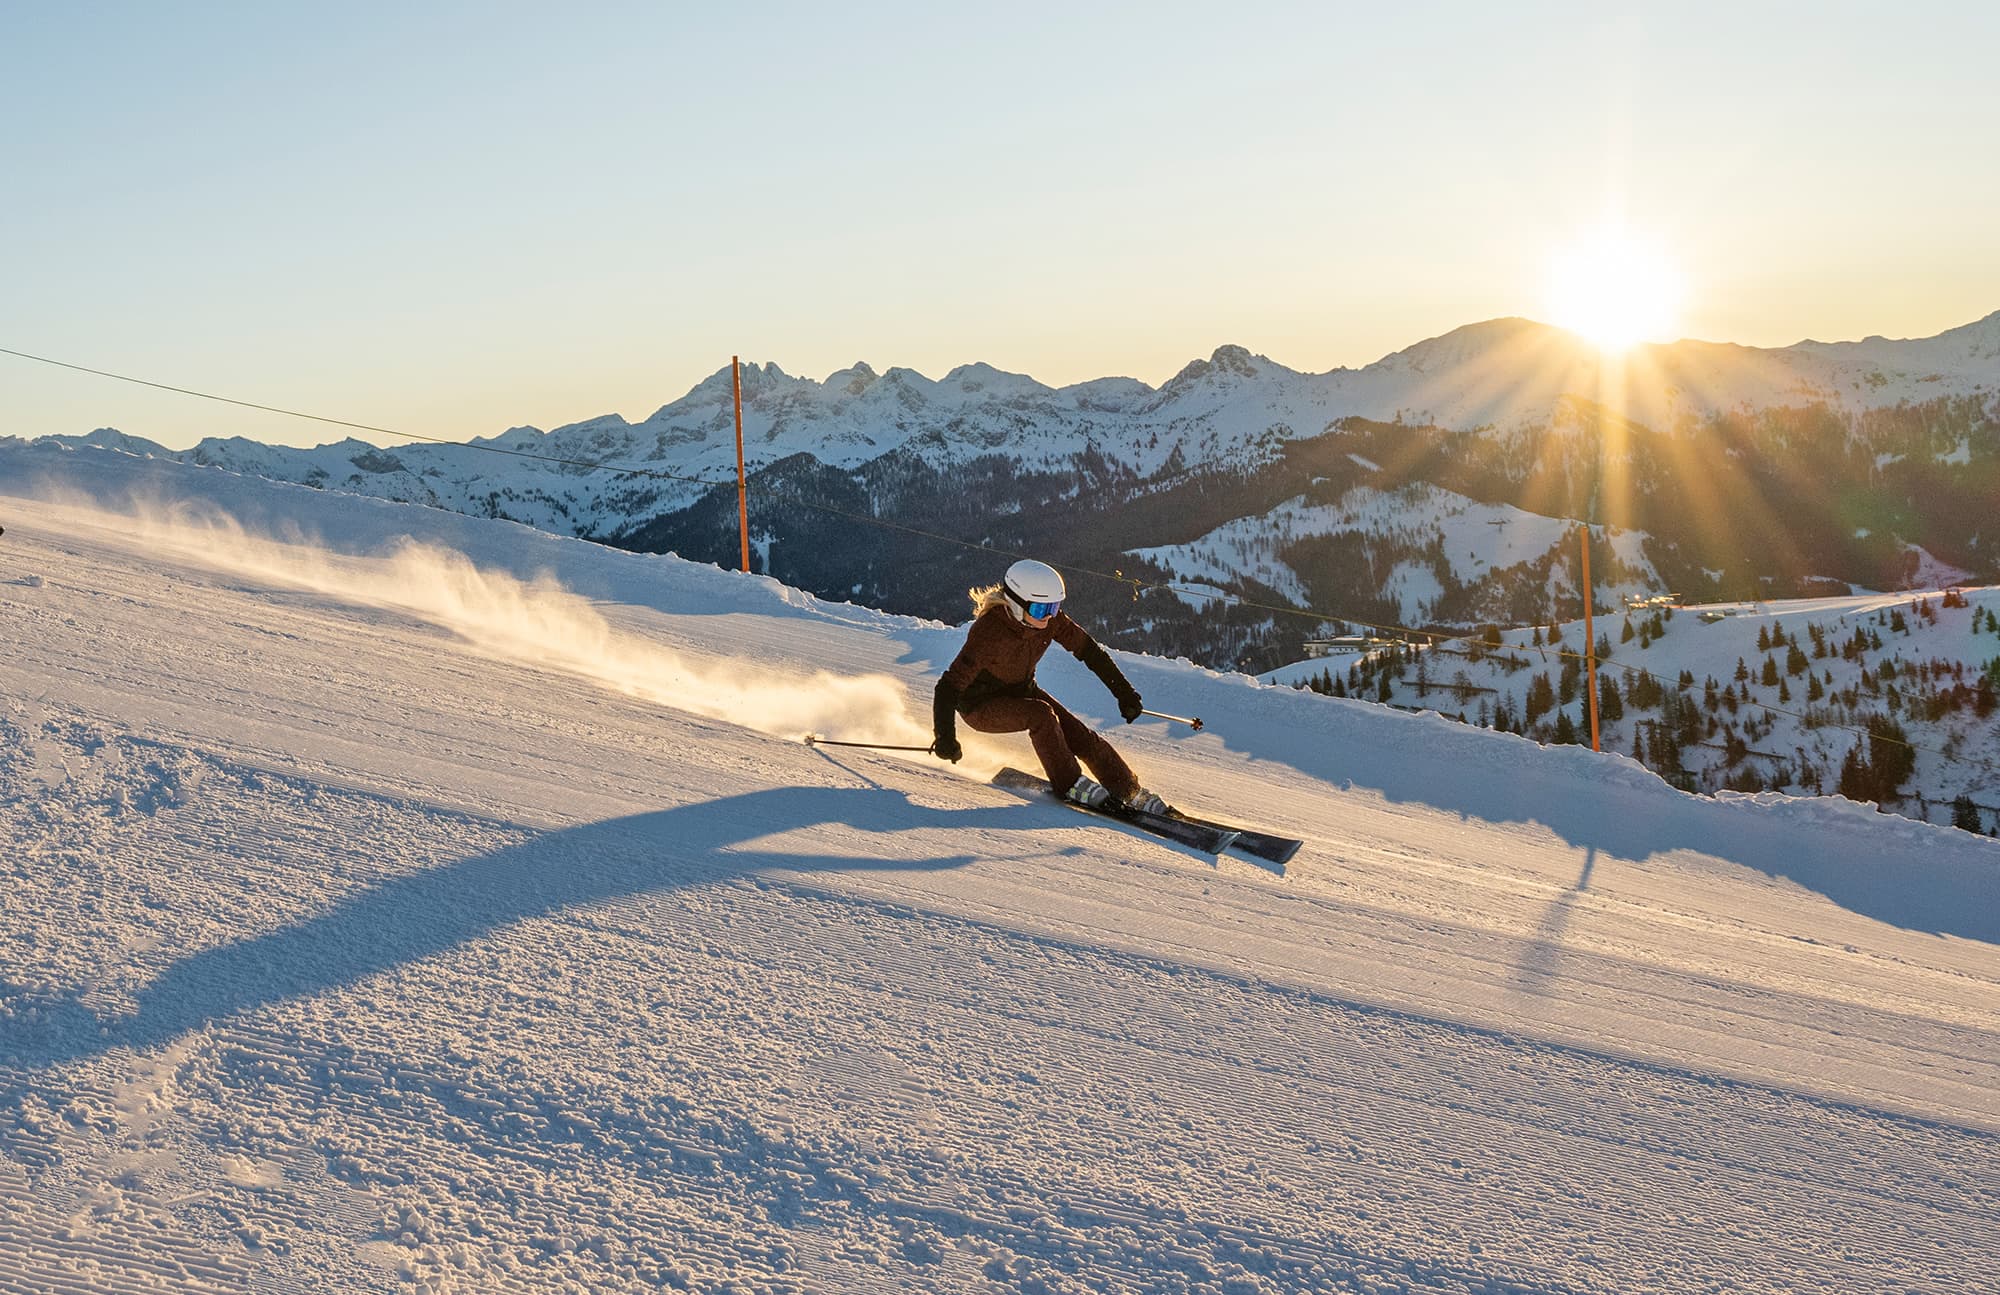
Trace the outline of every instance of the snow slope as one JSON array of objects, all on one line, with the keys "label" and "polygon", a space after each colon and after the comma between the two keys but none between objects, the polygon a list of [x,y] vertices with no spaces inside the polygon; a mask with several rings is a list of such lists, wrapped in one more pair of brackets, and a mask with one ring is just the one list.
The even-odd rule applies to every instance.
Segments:
[{"label": "snow slope", "polygon": [[[1305,837],[1285,872],[1192,855],[966,776],[1029,755],[1024,742],[981,738],[964,765],[803,746],[799,734],[924,742],[929,688],[961,631],[813,599],[772,582],[431,510],[293,488],[176,463],[0,449],[0,1252],[0,1291],[1617,1291],[1995,1291],[2000,1251],[2000,847],[1838,801],[1680,796],[1629,762],[1133,656],[1122,662],[1151,705],[1208,721],[1198,737],[1142,723],[1115,736],[1151,785],[1185,802]],[[1067,657],[1043,681],[1100,724],[1109,698]]]},{"label": "snow slope", "polygon": [[[1311,505],[1301,496],[1282,502],[1265,514],[1235,519],[1187,544],[1146,547],[1132,552],[1170,573],[1178,585],[1191,582],[1223,587],[1246,576],[1269,586],[1302,606],[1312,605],[1304,581],[1276,554],[1297,539],[1354,531],[1391,537],[1416,547],[1437,541],[1455,579],[1470,585],[1494,571],[1566,551],[1575,534],[1575,523],[1504,505],[1486,504],[1424,482],[1386,491],[1363,486],[1350,489],[1333,505]],[[1441,585],[1429,568],[1403,562],[1382,581],[1382,592],[1400,605],[1400,624],[1431,623]],[[1645,532],[1606,527],[1607,544],[1641,578],[1626,585],[1597,586],[1603,595],[1644,594],[1658,584],[1657,573],[1644,555]]]}]

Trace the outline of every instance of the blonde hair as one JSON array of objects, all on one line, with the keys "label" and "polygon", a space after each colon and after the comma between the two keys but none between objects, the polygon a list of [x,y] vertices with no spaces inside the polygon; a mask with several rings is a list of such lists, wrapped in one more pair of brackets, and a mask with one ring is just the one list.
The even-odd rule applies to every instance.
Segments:
[{"label": "blonde hair", "polygon": [[996,583],[988,586],[970,588],[967,593],[974,607],[974,619],[997,607],[1004,606],[1007,601],[1003,583]]}]

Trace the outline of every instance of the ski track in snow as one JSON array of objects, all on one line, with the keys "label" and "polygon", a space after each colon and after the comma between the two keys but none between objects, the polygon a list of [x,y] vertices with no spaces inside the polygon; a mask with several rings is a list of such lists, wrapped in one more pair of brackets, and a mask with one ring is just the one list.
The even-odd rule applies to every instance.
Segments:
[{"label": "ski track in snow", "polygon": [[[12,503],[4,557],[47,581],[0,592],[0,1292],[537,1290],[886,1291],[1975,1291],[2000,1289],[2000,970],[1991,944],[1900,929],[1681,841],[1643,860],[1577,847],[1530,814],[1504,823],[1399,799],[1135,728],[1119,739],[1162,788],[1190,787],[1309,842],[1285,875],[1175,850],[983,787],[933,763],[831,753],[621,696],[584,677],[483,650],[419,617],[231,574],[44,505]],[[614,624],[741,669],[904,677],[913,705],[957,638],[834,607],[759,614],[753,595],[708,616],[606,606]],[[1056,670],[1050,686],[1082,700],[1089,684]],[[1235,693],[1201,694],[1213,727]]]}]

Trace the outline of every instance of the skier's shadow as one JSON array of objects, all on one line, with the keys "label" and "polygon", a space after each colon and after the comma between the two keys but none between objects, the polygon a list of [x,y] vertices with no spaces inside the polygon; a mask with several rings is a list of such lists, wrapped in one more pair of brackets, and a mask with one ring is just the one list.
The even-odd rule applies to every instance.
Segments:
[{"label": "skier's shadow", "polygon": [[1581,897],[1589,891],[1597,856],[1595,846],[1584,846],[1585,858],[1581,874],[1573,887],[1565,891],[1545,912],[1515,971],[1515,987],[1519,992],[1540,996],[1545,995],[1558,974],[1566,934],[1575,908]]},{"label": "skier's shadow", "polygon": [[763,837],[835,823],[882,835],[928,828],[1020,827],[1020,817],[1005,810],[930,810],[889,789],[783,789],[766,790],[557,831],[492,853],[394,878],[349,897],[316,916],[284,928],[195,953],[179,960],[139,993],[136,1013],[104,1023],[74,1001],[53,1013],[56,1018],[27,1038],[17,1025],[0,1026],[0,1062],[48,1065],[126,1047],[144,1049],[246,1010],[352,985],[366,977],[439,954],[522,920],[605,901],[703,886],[772,868],[792,871],[873,869],[926,870],[963,866],[973,855],[875,858],[786,853],[741,845]]}]

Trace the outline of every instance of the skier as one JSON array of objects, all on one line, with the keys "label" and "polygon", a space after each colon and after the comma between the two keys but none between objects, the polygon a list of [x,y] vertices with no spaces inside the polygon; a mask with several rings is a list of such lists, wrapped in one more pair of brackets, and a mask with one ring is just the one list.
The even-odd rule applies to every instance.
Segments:
[{"label": "skier", "polygon": [[[1042,562],[1026,558],[1010,566],[1000,584],[969,590],[976,614],[963,648],[938,682],[934,704],[934,754],[953,763],[963,756],[954,721],[959,716],[980,733],[1027,732],[1055,793],[1089,808],[1122,808],[1160,813],[1166,808],[1161,798],[1145,790],[1130,768],[1107,741],[1035,684],[1035,667],[1052,642],[1061,644],[1096,674],[1117,700],[1120,714],[1128,725],[1142,713],[1141,697],[1101,647],[1061,609],[1066,590],[1061,574]],[[1079,761],[1097,777],[1084,776]]]}]

